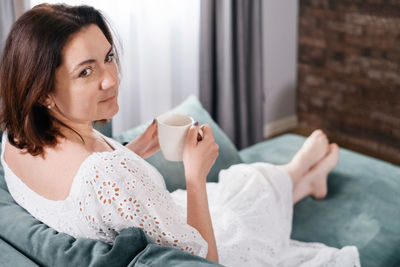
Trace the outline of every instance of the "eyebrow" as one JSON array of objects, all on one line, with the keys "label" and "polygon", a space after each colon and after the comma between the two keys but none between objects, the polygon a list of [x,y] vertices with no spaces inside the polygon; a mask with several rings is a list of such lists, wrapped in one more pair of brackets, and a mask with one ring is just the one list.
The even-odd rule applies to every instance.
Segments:
[{"label": "eyebrow", "polygon": [[[96,62],[96,60],[94,59],[88,59],[86,60],[85,60],[81,62],[77,65],[74,68],[70,73],[71,74],[72,74],[81,66],[92,63]],[[113,48],[112,45],[106,54],[106,57],[112,50]]]}]

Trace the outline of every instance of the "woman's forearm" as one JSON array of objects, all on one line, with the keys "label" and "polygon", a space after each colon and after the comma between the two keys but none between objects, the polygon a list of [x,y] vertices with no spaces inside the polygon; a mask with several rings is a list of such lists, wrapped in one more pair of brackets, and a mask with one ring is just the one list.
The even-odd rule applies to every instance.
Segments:
[{"label": "woman's forearm", "polygon": [[[208,248],[207,259],[218,262],[218,256],[215,238],[213,230],[212,223],[209,210],[208,201],[206,191],[206,182],[199,182],[194,184],[187,184],[187,223],[199,231],[199,232],[208,244]],[[201,180],[199,179],[190,179],[193,180]]]}]

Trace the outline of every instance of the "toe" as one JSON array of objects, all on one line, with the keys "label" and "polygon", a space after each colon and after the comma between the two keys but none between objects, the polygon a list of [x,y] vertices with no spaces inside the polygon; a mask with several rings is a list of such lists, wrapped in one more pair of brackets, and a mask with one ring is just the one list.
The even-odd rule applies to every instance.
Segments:
[{"label": "toe", "polygon": [[339,147],[336,143],[332,143],[329,145],[331,150],[334,151],[338,150],[339,148]]},{"label": "toe", "polygon": [[327,195],[327,190],[323,190],[319,192],[313,195],[313,196],[316,200],[320,200],[324,199]]},{"label": "toe", "polygon": [[314,130],[313,134],[318,135],[324,134],[322,133],[324,132],[320,129],[315,129],[317,130]]},{"label": "toe", "polygon": [[320,134],[316,137],[320,140],[321,144],[327,147],[329,145],[329,141],[325,134],[322,133]]}]

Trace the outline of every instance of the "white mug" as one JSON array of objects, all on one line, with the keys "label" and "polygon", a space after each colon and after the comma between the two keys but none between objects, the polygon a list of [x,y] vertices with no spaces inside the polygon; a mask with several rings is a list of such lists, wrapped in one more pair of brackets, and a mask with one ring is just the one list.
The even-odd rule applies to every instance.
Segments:
[{"label": "white mug", "polygon": [[[172,161],[182,161],[183,151],[186,139],[186,137],[190,127],[194,124],[194,119],[191,117],[183,114],[171,113],[166,113],[157,117],[158,131],[158,138],[160,146],[160,149],[165,159]],[[200,131],[200,135],[203,136],[201,129]]]}]

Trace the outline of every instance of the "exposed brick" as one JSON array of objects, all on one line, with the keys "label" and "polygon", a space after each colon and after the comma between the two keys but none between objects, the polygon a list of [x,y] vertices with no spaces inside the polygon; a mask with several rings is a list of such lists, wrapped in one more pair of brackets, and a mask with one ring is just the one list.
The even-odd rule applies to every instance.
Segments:
[{"label": "exposed brick", "polygon": [[301,0],[300,7],[299,28],[297,109],[300,125],[311,128],[320,128],[326,130],[328,137],[332,136],[338,140],[369,149],[375,150],[377,154],[385,153],[400,163],[400,4],[400,0],[305,0]]},{"label": "exposed brick", "polygon": [[299,18],[299,24],[301,28],[302,29],[311,28],[311,29],[316,27],[318,22],[318,20],[314,18],[310,17],[303,17]]},{"label": "exposed brick", "polygon": [[318,39],[314,37],[301,36],[300,38],[299,36],[299,43],[305,45],[311,46],[313,47],[324,48],[326,47],[326,43],[325,39]]},{"label": "exposed brick", "polygon": [[371,52],[372,53],[369,48],[365,48],[362,52],[359,47],[357,47],[347,44],[342,40],[343,41],[329,41],[326,46],[328,48],[328,52],[327,50],[328,55],[334,55],[338,53],[342,53],[343,57],[348,54],[354,54],[352,55],[368,52],[370,56]]},{"label": "exposed brick", "polygon": [[306,76],[304,82],[309,86],[320,86],[324,84],[325,83],[325,79],[323,77],[315,75],[310,74]]},{"label": "exposed brick", "polygon": [[300,8],[300,15],[305,16],[309,16],[320,19],[337,19],[341,17],[342,15],[339,13],[331,10],[319,8],[310,8],[306,7],[304,8]]},{"label": "exposed brick", "polygon": [[400,18],[384,16],[379,15],[377,16],[369,14],[350,13],[345,15],[345,22],[349,24],[356,24],[366,26],[370,26],[374,27],[379,28],[382,30],[389,29],[399,29]]},{"label": "exposed brick", "polygon": [[310,63],[320,66],[324,65],[325,59],[325,49],[321,49],[321,48],[304,45],[300,47],[299,60],[304,63]]},{"label": "exposed brick", "polygon": [[397,49],[400,45],[400,40],[398,40],[397,36],[385,36],[385,38],[381,38],[374,36],[365,36],[361,37],[353,35],[347,34],[346,33],[345,39],[344,41],[349,44],[352,45],[359,46],[362,50],[362,48],[379,49]]},{"label": "exposed brick", "polygon": [[379,123],[381,122],[385,123],[381,125],[385,126],[386,124],[390,126],[390,125],[394,127],[396,126],[400,126],[399,124],[399,120],[396,114],[387,114],[383,112],[379,111],[375,110],[377,111],[372,111],[369,115],[370,118],[374,121]]},{"label": "exposed brick", "polygon": [[316,7],[329,8],[330,6],[330,1],[328,0],[311,0],[311,6]]},{"label": "exposed brick", "polygon": [[333,21],[329,21],[326,23],[327,29],[328,30],[336,31],[338,32],[342,32],[355,35],[361,35],[363,32],[363,27],[359,25],[352,24],[341,22]]},{"label": "exposed brick", "polygon": [[388,3],[392,5],[394,5],[397,6],[395,5],[400,6],[400,0],[389,0]]},{"label": "exposed brick", "polygon": [[385,0],[367,0],[367,2],[366,0],[367,4],[384,4]]},{"label": "exposed brick", "polygon": [[[359,10],[361,4],[360,3],[356,3],[352,1],[336,1],[336,5],[335,6],[337,11],[342,12],[355,12]],[[359,0],[362,1],[364,0]]]},{"label": "exposed brick", "polygon": [[377,25],[373,25],[366,27],[365,28],[366,34],[370,36],[382,37],[386,37],[386,35],[391,35],[395,36],[399,34],[400,34],[400,22],[399,20],[398,24],[388,24],[384,26]]}]

